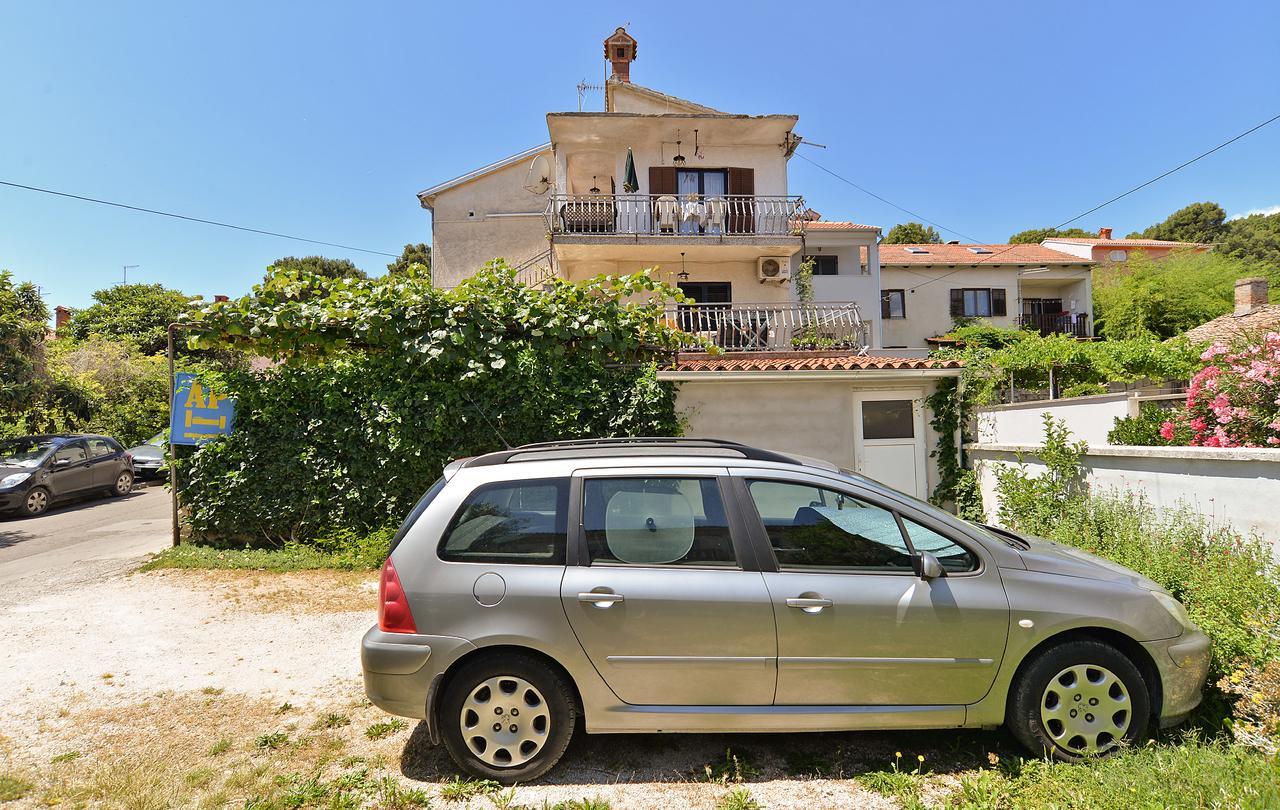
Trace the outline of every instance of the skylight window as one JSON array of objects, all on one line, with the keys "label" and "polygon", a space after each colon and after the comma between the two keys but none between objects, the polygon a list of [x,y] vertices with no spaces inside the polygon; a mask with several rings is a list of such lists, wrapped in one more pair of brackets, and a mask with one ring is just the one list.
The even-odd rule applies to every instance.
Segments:
[{"label": "skylight window", "polygon": [[975,254],[990,254],[994,252],[987,248],[983,247],[967,247],[968,251]]},{"label": "skylight window", "polygon": [[929,252],[926,248],[913,246],[905,248],[907,252],[914,254],[928,254]]}]

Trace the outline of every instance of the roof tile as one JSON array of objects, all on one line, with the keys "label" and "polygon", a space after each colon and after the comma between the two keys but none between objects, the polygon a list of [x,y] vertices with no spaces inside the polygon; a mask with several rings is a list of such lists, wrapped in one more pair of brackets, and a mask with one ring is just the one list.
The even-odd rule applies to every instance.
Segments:
[{"label": "roof tile", "polygon": [[[964,265],[1039,264],[1092,265],[1093,261],[1034,244],[882,244],[880,246],[880,266],[889,267],[908,265]],[[924,249],[925,253],[912,253],[907,248]],[[988,250],[990,253],[975,253],[970,248]]]},{"label": "roof tile", "polygon": [[901,370],[950,369],[963,367],[962,361],[927,358],[906,358],[848,354],[818,354],[811,352],[779,352],[775,353],[711,355],[707,354],[683,354],[678,357],[671,370],[703,372],[804,371]]}]

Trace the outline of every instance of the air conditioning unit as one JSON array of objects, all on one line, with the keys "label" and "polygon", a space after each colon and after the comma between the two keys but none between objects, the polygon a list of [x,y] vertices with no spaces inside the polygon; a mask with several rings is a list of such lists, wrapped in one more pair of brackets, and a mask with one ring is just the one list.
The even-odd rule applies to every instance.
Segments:
[{"label": "air conditioning unit", "polygon": [[790,280],[790,257],[759,257],[758,262],[758,277],[761,283],[781,283]]}]

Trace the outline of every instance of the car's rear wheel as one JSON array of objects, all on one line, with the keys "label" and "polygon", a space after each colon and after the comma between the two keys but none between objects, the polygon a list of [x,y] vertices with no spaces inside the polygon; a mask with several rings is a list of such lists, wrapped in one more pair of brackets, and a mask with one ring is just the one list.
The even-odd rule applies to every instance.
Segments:
[{"label": "car's rear wheel", "polygon": [[1138,668],[1125,654],[1107,644],[1090,640],[1078,640],[1055,646],[1039,654],[1023,671],[1014,685],[1007,720],[1010,731],[1029,749],[1038,754],[1046,753],[1058,760],[1072,762],[1088,757],[1108,755],[1144,737],[1150,721],[1149,692]]},{"label": "car's rear wheel", "polygon": [[20,514],[26,517],[34,517],[47,511],[51,500],[48,490],[42,487],[34,487],[27,493],[18,510]]},{"label": "car's rear wheel", "polygon": [[134,479],[133,473],[128,471],[123,471],[117,477],[110,491],[111,495],[117,497],[126,495],[132,490]]},{"label": "car's rear wheel", "polygon": [[507,784],[530,781],[546,773],[559,761],[572,736],[577,720],[576,702],[569,684],[557,672],[533,657],[520,654],[503,654],[469,663],[451,678],[440,703],[437,717],[445,746],[458,766],[470,775]]}]

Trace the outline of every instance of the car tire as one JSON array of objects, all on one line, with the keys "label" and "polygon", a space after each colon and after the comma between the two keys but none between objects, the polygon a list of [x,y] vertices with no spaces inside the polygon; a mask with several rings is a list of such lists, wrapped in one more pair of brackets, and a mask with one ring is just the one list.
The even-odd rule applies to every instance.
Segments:
[{"label": "car tire", "polygon": [[467,664],[450,678],[436,715],[444,744],[456,764],[469,775],[509,785],[531,781],[550,771],[561,758],[572,737],[579,717],[573,689],[563,676],[533,656],[511,653],[482,658]]},{"label": "car tire", "polygon": [[109,493],[112,497],[121,497],[128,494],[132,491],[134,480],[134,474],[127,470],[119,473],[112,487],[110,488]]},{"label": "car tire", "polygon": [[47,511],[51,502],[51,495],[46,488],[37,486],[28,491],[17,511],[22,517],[35,517]]},{"label": "car tire", "polygon": [[1060,644],[1042,652],[1027,664],[1013,685],[1006,723],[1011,733],[1031,752],[1066,762],[1076,762],[1090,757],[1107,756],[1144,738],[1150,723],[1150,700],[1147,686],[1137,667],[1126,655],[1110,645],[1091,640],[1077,640]]}]

